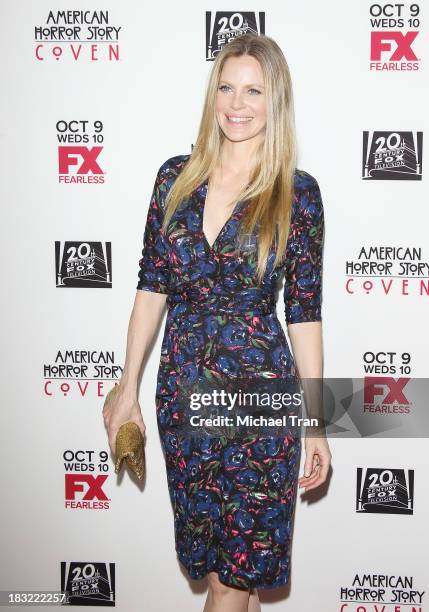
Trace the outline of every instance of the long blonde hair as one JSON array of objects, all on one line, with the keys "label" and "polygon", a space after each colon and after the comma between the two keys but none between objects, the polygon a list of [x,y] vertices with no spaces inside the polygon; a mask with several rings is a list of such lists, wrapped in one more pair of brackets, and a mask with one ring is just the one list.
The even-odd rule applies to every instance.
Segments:
[{"label": "long blonde hair", "polygon": [[226,60],[232,56],[251,55],[259,61],[263,73],[267,107],[267,116],[265,134],[257,151],[249,185],[236,197],[236,201],[249,201],[249,209],[240,221],[240,234],[252,234],[258,225],[258,245],[256,275],[258,283],[262,280],[273,241],[275,245],[274,267],[282,261],[285,253],[289,231],[291,207],[294,195],[294,174],[296,166],[296,142],[292,84],[288,65],[281,49],[273,39],[265,35],[247,33],[234,39],[223,47],[213,64],[207,88],[198,135],[190,157],[167,194],[163,228],[166,232],[169,221],[180,202],[190,196],[194,190],[207,180],[217,164],[222,143],[225,137],[216,119],[216,98],[222,69]]}]

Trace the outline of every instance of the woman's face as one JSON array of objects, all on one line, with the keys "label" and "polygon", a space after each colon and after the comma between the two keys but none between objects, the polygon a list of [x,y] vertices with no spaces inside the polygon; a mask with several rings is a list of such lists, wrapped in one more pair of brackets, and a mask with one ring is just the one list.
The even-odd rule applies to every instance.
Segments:
[{"label": "woman's face", "polygon": [[216,116],[223,133],[229,140],[237,142],[257,137],[265,131],[266,119],[266,99],[262,69],[258,61],[253,56],[245,55],[238,57],[229,57],[224,64],[221,74],[217,93],[216,106]]}]

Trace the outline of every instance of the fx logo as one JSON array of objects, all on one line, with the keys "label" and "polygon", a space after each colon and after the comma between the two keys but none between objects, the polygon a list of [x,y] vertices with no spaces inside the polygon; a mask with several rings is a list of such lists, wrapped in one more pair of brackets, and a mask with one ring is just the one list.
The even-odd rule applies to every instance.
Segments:
[{"label": "fx logo", "polygon": [[91,150],[84,146],[60,146],[58,149],[59,174],[69,174],[70,168],[74,166],[77,167],[76,174],[87,174],[91,172],[94,174],[103,174],[103,172],[98,164],[97,159],[103,147],[99,146],[94,146]]},{"label": "fx logo", "polygon": [[364,378],[364,402],[367,404],[374,404],[376,397],[381,399],[380,401],[384,404],[392,404],[396,402],[401,405],[408,405],[409,401],[403,391],[405,385],[409,382],[410,378],[400,378],[396,380],[390,377],[372,377],[368,376]]},{"label": "fx logo", "polygon": [[408,61],[419,61],[412,49],[411,46],[417,36],[418,32],[408,32],[405,34],[399,31],[373,31],[371,34],[371,61],[382,61],[381,56],[382,52],[390,53],[389,61],[400,61],[404,58]]},{"label": "fx logo", "polygon": [[108,476],[106,475],[100,475],[94,476],[90,474],[73,474],[67,473],[65,476],[65,498],[68,500],[75,500],[76,493],[84,492],[82,499],[86,501],[95,499],[102,500],[109,500],[102,489],[102,487]]}]

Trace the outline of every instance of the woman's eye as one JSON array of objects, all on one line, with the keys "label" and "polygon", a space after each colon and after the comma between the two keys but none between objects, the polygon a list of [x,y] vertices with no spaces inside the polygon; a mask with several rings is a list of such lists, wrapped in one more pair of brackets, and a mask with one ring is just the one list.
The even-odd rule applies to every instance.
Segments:
[{"label": "woman's eye", "polygon": [[[255,92],[256,94],[260,94],[261,92],[262,91],[255,89],[257,88],[251,88],[247,91],[252,92]],[[226,87],[226,89],[230,89],[230,87],[226,85],[220,85],[219,88],[219,90],[223,91]],[[253,93],[251,94],[254,95]]]}]

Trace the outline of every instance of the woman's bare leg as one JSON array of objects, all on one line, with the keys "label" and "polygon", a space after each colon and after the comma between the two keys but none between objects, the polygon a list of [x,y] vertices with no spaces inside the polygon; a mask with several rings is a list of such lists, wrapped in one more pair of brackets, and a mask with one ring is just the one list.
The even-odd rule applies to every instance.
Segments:
[{"label": "woman's bare leg", "polygon": [[248,606],[248,612],[261,612],[261,607],[257,589],[255,588],[250,590],[250,594]]},{"label": "woman's bare leg", "polygon": [[209,588],[207,597],[203,612],[248,612],[249,598],[250,594],[249,590],[232,587],[227,586],[220,581],[216,572],[208,572],[208,578]]}]

